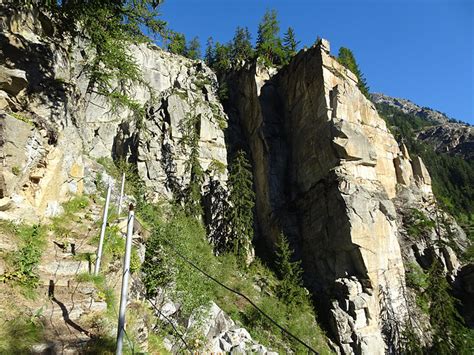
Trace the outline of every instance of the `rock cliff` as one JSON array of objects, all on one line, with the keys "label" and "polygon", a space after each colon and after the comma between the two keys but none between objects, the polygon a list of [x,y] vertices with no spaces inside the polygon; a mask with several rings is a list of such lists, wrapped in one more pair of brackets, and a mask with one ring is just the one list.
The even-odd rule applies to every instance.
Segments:
[{"label": "rock cliff", "polygon": [[228,111],[231,126],[241,126],[253,160],[259,233],[271,249],[281,231],[288,236],[303,262],[307,284],[326,313],[344,353],[383,353],[399,340],[397,325],[403,324],[407,311],[403,265],[400,241],[402,228],[394,202],[402,190],[416,191],[417,197],[411,197],[421,204],[434,203],[429,173],[420,158],[411,159],[405,146],[400,148],[373,105],[357,88],[357,78],[342,66],[330,55],[328,41],[322,40],[315,46],[296,55],[288,65],[279,71],[264,68],[257,64],[247,66],[226,79],[231,89]]},{"label": "rock cliff", "polygon": [[199,61],[192,61],[166,52],[151,44],[132,45],[131,50],[142,73],[144,84],[136,84],[130,94],[132,99],[146,106],[146,119],[139,123],[130,110],[122,107],[112,107],[110,101],[91,90],[89,79],[84,73],[85,58],[91,54],[84,50],[86,39],[65,39],[40,35],[52,26],[51,20],[37,12],[4,15],[1,35],[2,100],[0,109],[4,110],[1,124],[3,164],[8,167],[2,174],[1,185],[3,204],[9,206],[2,217],[18,216],[10,211],[20,208],[33,219],[48,213],[69,193],[81,193],[91,176],[93,160],[102,157],[127,160],[136,164],[140,178],[144,181],[152,200],[162,197],[169,198],[183,188],[189,179],[189,172],[184,171],[190,148],[185,139],[185,123],[191,116],[200,118],[197,125],[199,160],[207,178],[217,177],[221,185],[225,186],[227,158],[223,132],[227,118],[216,95],[217,86],[215,75]]}]

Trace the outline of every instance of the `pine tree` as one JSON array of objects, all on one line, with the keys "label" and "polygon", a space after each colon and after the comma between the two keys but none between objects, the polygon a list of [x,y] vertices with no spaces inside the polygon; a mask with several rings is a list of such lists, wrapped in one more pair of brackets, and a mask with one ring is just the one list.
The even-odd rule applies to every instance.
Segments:
[{"label": "pine tree", "polygon": [[221,44],[218,42],[216,42],[215,51],[215,57],[214,64],[212,68],[218,73],[222,73],[226,71],[231,68],[231,45],[229,44]]},{"label": "pine tree", "polygon": [[204,179],[204,173],[200,164],[199,157],[199,149],[200,129],[201,115],[196,115],[188,114],[180,123],[179,129],[182,136],[179,141],[182,149],[189,152],[188,158],[185,162],[185,171],[190,177],[189,183],[183,194],[183,200],[186,214],[200,219],[202,215],[201,198],[201,190]]},{"label": "pine tree", "polygon": [[363,74],[360,70],[355,58],[351,50],[344,47],[340,47],[338,55],[338,62],[355,74],[358,79],[358,86],[361,92],[369,99],[369,88],[367,84],[366,80]]},{"label": "pine tree", "polygon": [[234,63],[238,63],[249,60],[253,55],[253,50],[251,42],[251,35],[247,27],[243,28],[241,27],[237,27],[233,40],[232,45],[232,59]]},{"label": "pine tree", "polygon": [[285,53],[285,62],[287,63],[297,52],[297,48],[300,42],[301,41],[296,41],[296,38],[295,33],[292,27],[289,27],[287,31],[284,35],[283,42],[283,46]]},{"label": "pine tree", "polygon": [[302,270],[300,261],[291,261],[293,257],[293,252],[291,249],[287,239],[282,233],[276,245],[276,259],[277,273],[281,281],[280,282],[277,289],[277,296],[284,301],[284,303],[290,306],[294,306],[300,304],[306,296],[302,284]]},{"label": "pine tree", "polygon": [[185,193],[185,208],[186,214],[198,218],[202,217],[201,196],[201,189],[204,179],[204,173],[200,164],[199,159],[199,150],[197,142],[191,146],[190,156],[188,160],[185,165],[186,170],[190,171],[190,181]]},{"label": "pine tree", "polygon": [[256,51],[258,56],[260,57],[269,65],[273,64],[278,65],[282,63],[284,55],[280,37],[279,36],[279,23],[277,19],[277,13],[274,9],[266,12],[258,28],[257,46]]},{"label": "pine tree", "polygon": [[172,53],[185,56],[186,54],[186,39],[184,34],[173,31],[170,31],[169,35],[168,36],[169,40],[168,47],[168,51]]},{"label": "pine tree", "polygon": [[234,158],[230,168],[229,181],[229,198],[232,206],[229,212],[229,223],[231,230],[232,239],[231,243],[234,254],[238,256],[242,261],[246,262],[248,256],[251,249],[251,245],[253,237],[253,211],[255,195],[252,187],[253,181],[250,164],[246,158],[244,151],[239,150]]},{"label": "pine tree", "polygon": [[212,68],[214,64],[215,60],[215,48],[214,44],[213,37],[209,37],[207,41],[204,59],[206,64],[210,67]]},{"label": "pine tree", "polygon": [[441,263],[436,259],[433,263],[429,271],[428,281],[429,283],[427,290],[430,301],[429,311],[430,321],[433,333],[433,342],[431,350],[437,354],[449,354],[455,352],[461,354],[468,353],[468,350],[466,329],[463,325],[463,321],[456,308],[456,301],[450,293],[451,287],[446,279]]},{"label": "pine tree", "polygon": [[190,59],[196,60],[201,58],[201,46],[198,37],[194,37],[189,43],[186,48],[186,57]]}]

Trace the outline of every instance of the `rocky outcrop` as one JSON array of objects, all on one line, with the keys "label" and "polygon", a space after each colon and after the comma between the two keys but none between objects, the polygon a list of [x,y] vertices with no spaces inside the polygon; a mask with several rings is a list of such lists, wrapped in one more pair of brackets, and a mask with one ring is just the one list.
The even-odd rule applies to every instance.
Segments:
[{"label": "rocky outcrop", "polygon": [[419,118],[423,119],[425,128],[421,129],[417,134],[417,139],[425,142],[431,145],[436,152],[459,156],[471,161],[474,156],[474,130],[471,125],[455,120],[440,112],[426,107],[421,107],[408,100],[404,99],[390,97],[382,94],[375,93],[371,95],[371,99],[375,104],[398,110],[406,115],[407,120]]},{"label": "rocky outcrop", "polygon": [[317,46],[301,52],[293,58],[289,65],[278,71],[265,69],[257,64],[245,67],[227,79],[231,89],[229,112],[231,126],[240,126],[252,156],[257,197],[257,212],[260,236],[272,247],[281,230],[286,234],[303,262],[306,283],[323,304],[326,298],[326,316],[344,353],[382,354],[397,342],[396,324],[402,324],[407,311],[404,293],[404,268],[398,239],[400,234],[396,211],[393,200],[397,195],[398,186],[418,188],[420,199],[432,200],[431,181],[423,162],[417,157],[412,160],[404,146],[400,148],[371,102],[366,99],[357,88],[357,78],[329,55],[329,42],[322,40]]},{"label": "rocky outcrop", "polygon": [[436,152],[460,156],[467,160],[474,160],[474,127],[468,125],[457,123],[446,123],[446,124],[430,127],[418,133],[417,138],[432,145]]},{"label": "rocky outcrop", "polygon": [[[130,49],[142,72],[143,84],[135,83],[129,97],[146,108],[146,116],[140,122],[127,107],[113,107],[111,101],[93,92],[88,78],[84,73],[84,62],[93,54],[86,48],[87,38],[55,38],[49,30],[53,25],[44,14],[34,11],[19,14],[4,14],[0,36],[1,48],[1,103],[5,111],[2,116],[2,130],[18,130],[18,137],[8,133],[4,146],[3,162],[7,169],[1,173],[0,183],[3,197],[9,199],[8,206],[12,206],[11,200],[27,201],[21,208],[29,207],[34,215],[43,216],[48,205],[64,200],[68,194],[81,193],[85,174],[98,158],[124,159],[136,165],[139,176],[146,184],[150,199],[169,198],[185,188],[189,179],[189,172],[185,168],[190,149],[186,122],[196,118],[197,126],[199,161],[206,174],[205,185],[211,176],[225,189],[227,157],[223,131],[227,118],[216,96],[217,85],[215,75],[202,62],[189,60],[166,52],[151,44],[132,45]],[[29,185],[34,184],[34,194],[26,192],[23,182],[28,180]],[[13,177],[12,168],[19,176]]]}]

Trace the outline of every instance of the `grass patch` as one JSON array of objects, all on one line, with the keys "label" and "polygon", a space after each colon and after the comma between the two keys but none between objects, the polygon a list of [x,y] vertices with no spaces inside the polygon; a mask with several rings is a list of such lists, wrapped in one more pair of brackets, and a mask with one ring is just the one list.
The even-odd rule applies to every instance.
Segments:
[{"label": "grass patch", "polygon": [[29,226],[27,225],[14,225],[10,223],[1,223],[0,229],[8,234],[13,236],[18,248],[17,251],[8,253],[4,257],[6,264],[6,272],[0,278],[1,280],[11,282],[21,287],[26,297],[34,297],[34,291],[38,285],[39,279],[37,269],[46,244],[45,235],[45,227],[38,225]]},{"label": "grass patch", "polygon": [[66,202],[62,205],[64,209],[64,213],[67,215],[70,215],[81,211],[85,209],[89,206],[90,202],[88,197],[84,195],[80,196],[77,196]]},{"label": "grass patch", "polygon": [[32,315],[24,313],[14,312],[7,317],[4,314],[0,315],[0,354],[29,354],[32,346],[43,339],[43,327],[39,317],[40,316],[39,312]]},{"label": "grass patch", "polygon": [[68,238],[77,234],[71,227],[73,221],[78,221],[79,223],[81,217],[78,217],[76,214],[83,211],[90,205],[90,201],[88,197],[84,195],[80,196],[76,196],[66,202],[62,204],[64,211],[61,215],[51,218],[51,223],[49,227],[54,233],[56,237],[60,240],[64,240]]}]

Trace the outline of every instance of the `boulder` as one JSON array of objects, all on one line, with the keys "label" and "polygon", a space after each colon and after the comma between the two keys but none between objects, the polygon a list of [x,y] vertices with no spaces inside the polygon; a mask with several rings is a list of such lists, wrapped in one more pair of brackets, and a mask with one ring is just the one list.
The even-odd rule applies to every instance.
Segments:
[{"label": "boulder", "polygon": [[26,76],[26,72],[22,70],[18,69],[11,69],[4,66],[0,66],[0,89],[6,92],[11,95],[16,96],[24,89],[28,86],[28,82]]}]

